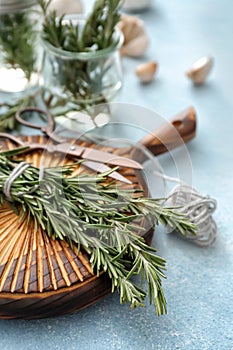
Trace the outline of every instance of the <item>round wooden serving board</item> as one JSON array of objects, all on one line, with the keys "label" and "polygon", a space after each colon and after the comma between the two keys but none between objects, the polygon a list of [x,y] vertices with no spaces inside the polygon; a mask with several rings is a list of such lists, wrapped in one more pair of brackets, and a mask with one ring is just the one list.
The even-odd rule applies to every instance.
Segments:
[{"label": "round wooden serving board", "polygon": [[[0,318],[9,319],[17,318],[28,319],[51,317],[73,312],[86,307],[96,302],[106,295],[111,292],[111,282],[104,272],[98,277],[93,274],[88,255],[84,251],[78,252],[76,244],[71,248],[67,242],[51,238],[39,227],[36,232],[33,219],[29,224],[25,221],[19,223],[19,218],[11,208],[6,202],[0,209]],[[51,154],[44,151],[34,151],[19,157],[21,159],[40,167],[41,162],[44,166],[51,167],[70,163],[74,161],[59,154]],[[130,180],[134,184],[130,185],[120,183],[124,187],[129,186],[142,189],[148,194],[148,190],[139,171],[126,168],[120,170],[121,174]],[[153,227],[149,226],[144,218],[137,224],[145,228],[144,239],[150,244],[154,231]],[[20,138],[26,142],[47,143],[47,139],[41,136],[25,136]],[[76,166],[73,175],[85,172],[92,173],[83,166]],[[10,141],[4,142],[0,142],[3,149],[11,149],[16,146]],[[83,141],[75,141],[83,146],[95,146]],[[107,149],[117,154],[118,149]]]}]

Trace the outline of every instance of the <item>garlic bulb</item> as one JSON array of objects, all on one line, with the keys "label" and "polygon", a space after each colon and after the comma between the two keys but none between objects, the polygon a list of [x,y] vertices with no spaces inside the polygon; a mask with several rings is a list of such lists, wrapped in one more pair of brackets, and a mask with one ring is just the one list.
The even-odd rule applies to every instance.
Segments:
[{"label": "garlic bulb", "polygon": [[124,41],[123,45],[121,49],[121,54],[124,56],[138,57],[143,55],[145,52],[149,44],[149,40],[145,29],[144,22],[135,16],[125,15],[126,14],[122,15],[121,20],[118,25],[118,27],[122,32],[124,36]]}]

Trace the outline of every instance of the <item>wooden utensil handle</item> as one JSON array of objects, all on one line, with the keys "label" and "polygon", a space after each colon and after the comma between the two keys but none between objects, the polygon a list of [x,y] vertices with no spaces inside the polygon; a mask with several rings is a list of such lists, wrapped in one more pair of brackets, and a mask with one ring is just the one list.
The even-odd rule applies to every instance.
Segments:
[{"label": "wooden utensil handle", "polygon": [[195,137],[196,131],[196,113],[194,107],[188,107],[188,108],[179,113],[164,125],[160,128],[155,130],[141,140],[140,141],[141,144],[148,149],[155,155],[158,155],[171,150],[189,141]]}]

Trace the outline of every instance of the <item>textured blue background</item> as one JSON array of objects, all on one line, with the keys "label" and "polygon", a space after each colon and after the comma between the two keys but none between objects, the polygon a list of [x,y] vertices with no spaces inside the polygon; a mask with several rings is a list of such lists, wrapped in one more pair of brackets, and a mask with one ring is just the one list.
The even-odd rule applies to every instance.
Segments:
[{"label": "textured blue background", "polygon": [[[53,319],[33,321],[8,321],[0,320],[0,348],[4,350],[53,349],[65,350],[110,349],[213,350],[233,350],[233,237],[232,233],[233,227],[232,205],[233,141],[232,133],[233,127],[233,38],[233,2],[229,0],[186,0],[167,0],[165,1],[154,1],[151,10],[140,15],[146,22],[151,41],[150,48],[145,59],[155,58],[160,64],[157,80],[147,86],[141,86],[134,74],[134,69],[141,60],[126,59],[124,63],[125,83],[120,99],[124,102],[136,103],[156,111],[163,116],[169,116],[191,104],[197,109],[199,123],[197,138],[188,146],[193,168],[193,184],[202,194],[209,194],[218,200],[218,209],[215,215],[219,230],[216,242],[209,248],[202,249],[175,237],[157,233],[152,244],[157,247],[159,253],[166,258],[168,263],[167,280],[164,284],[168,305],[168,315],[158,318],[154,314],[153,306],[131,311],[128,306],[119,306],[117,294],[111,295],[97,304],[76,314]],[[215,68],[207,84],[198,88],[193,86],[184,75],[184,71],[197,59],[206,54],[213,55],[216,63]],[[172,175],[168,159],[164,155],[160,161],[168,173]]]}]

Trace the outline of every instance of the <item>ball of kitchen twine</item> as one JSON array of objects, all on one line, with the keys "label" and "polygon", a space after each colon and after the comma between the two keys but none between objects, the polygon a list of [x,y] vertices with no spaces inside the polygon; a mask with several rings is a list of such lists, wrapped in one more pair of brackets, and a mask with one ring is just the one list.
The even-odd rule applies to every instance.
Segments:
[{"label": "ball of kitchen twine", "polygon": [[203,196],[190,186],[183,184],[179,184],[172,190],[166,199],[166,206],[173,207],[179,207],[179,212],[183,213],[191,222],[195,224],[198,228],[195,235],[188,232],[185,237],[186,239],[191,240],[196,244],[203,247],[211,245],[215,241],[217,233],[217,226],[212,216],[217,206],[216,200],[207,196]]}]

